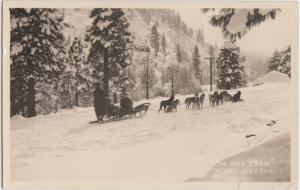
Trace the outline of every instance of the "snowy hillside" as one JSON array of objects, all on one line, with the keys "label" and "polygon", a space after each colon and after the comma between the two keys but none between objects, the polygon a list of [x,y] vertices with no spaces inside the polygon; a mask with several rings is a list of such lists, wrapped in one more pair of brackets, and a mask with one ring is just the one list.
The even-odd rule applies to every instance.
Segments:
[{"label": "snowy hillside", "polygon": [[[150,89],[150,96],[155,97],[161,95],[167,96],[170,93],[170,76],[165,76],[169,67],[174,66],[180,71],[183,67],[187,70],[189,75],[193,76],[192,67],[192,56],[195,46],[198,45],[201,60],[201,64],[203,83],[208,84],[209,74],[209,70],[208,61],[203,60],[204,57],[208,57],[208,49],[209,44],[201,44],[196,41],[196,34],[192,36],[185,34],[177,29],[170,27],[166,21],[162,22],[162,17],[155,14],[151,15],[151,19],[147,22],[140,11],[142,10],[134,9],[124,9],[129,23],[129,29],[132,33],[134,37],[134,46],[137,47],[132,50],[133,55],[131,62],[130,70],[135,79],[135,87],[130,94],[135,99],[139,99],[144,98],[145,87],[141,83],[146,65],[147,53],[140,50],[139,47],[150,47],[149,60],[149,65],[153,70],[156,83]],[[91,25],[92,20],[88,17],[90,13],[90,9],[65,9],[65,21],[71,24],[71,28],[66,29],[66,33],[70,41],[77,37],[84,39],[87,30]],[[161,43],[162,35],[165,36],[167,45],[165,59],[163,53],[161,46],[156,57],[154,54],[154,50],[151,46],[150,40],[151,36],[151,28],[155,25],[157,25],[159,36],[159,43]],[[182,63],[178,63],[176,56],[176,49],[178,44],[179,44],[183,59]],[[163,77],[167,78],[169,82],[163,81]],[[196,81],[197,85],[200,87],[200,82]],[[171,10],[165,9],[166,12]]]},{"label": "snowy hillside", "polygon": [[[135,119],[104,124],[88,124],[89,121],[95,120],[93,108],[79,108],[72,110],[63,110],[58,113],[45,116],[39,116],[32,118],[23,118],[17,115],[11,119],[12,180],[32,180],[40,182],[65,180],[70,182],[78,180],[82,181],[86,180],[99,182],[147,182],[151,183],[160,182],[182,182],[190,179],[204,177],[216,163],[228,157],[260,145],[277,136],[289,133],[289,125],[285,124],[291,120],[291,112],[290,85],[286,83],[273,83],[241,89],[243,102],[235,103],[227,103],[218,107],[209,108],[207,94],[206,96],[203,110],[186,110],[185,105],[180,104],[177,113],[158,113],[159,98],[151,100],[151,108],[144,117]],[[281,159],[281,151],[271,155],[275,159]],[[182,103],[185,97],[177,96]],[[275,120],[275,124],[270,125],[271,120]],[[265,155],[263,159],[272,159]],[[246,135],[254,135],[247,139]],[[133,103],[136,105],[145,101]]]}]

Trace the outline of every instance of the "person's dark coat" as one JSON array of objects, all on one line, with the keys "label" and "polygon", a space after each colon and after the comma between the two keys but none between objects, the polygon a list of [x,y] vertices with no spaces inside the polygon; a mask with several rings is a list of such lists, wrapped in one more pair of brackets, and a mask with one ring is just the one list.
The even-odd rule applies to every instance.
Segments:
[{"label": "person's dark coat", "polygon": [[121,116],[126,115],[133,113],[133,102],[130,98],[126,97],[123,97],[120,101],[120,108],[121,106],[120,113],[123,115]]},{"label": "person's dark coat", "polygon": [[100,89],[99,85],[97,85],[95,86],[94,95],[94,106],[97,119],[98,120],[103,120],[103,118],[105,114],[105,98],[104,93],[102,89]]},{"label": "person's dark coat", "polygon": [[104,105],[105,109],[105,115],[109,116],[110,117],[112,113],[110,112],[112,112],[111,107],[112,107],[111,104],[111,100],[108,96],[106,97],[105,98],[105,107]]}]

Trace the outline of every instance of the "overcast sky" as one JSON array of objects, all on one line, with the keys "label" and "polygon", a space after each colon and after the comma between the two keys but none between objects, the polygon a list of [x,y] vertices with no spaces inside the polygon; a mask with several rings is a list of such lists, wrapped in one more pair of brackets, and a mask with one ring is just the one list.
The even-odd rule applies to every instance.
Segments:
[{"label": "overcast sky", "polygon": [[[255,27],[248,31],[244,37],[237,42],[243,52],[249,52],[267,56],[271,55],[274,49],[282,49],[289,45],[291,41],[290,37],[292,36],[287,33],[292,30],[289,21],[292,13],[290,11],[282,9],[282,10],[277,16],[275,20],[269,19],[265,22]],[[209,15],[201,13],[200,9],[181,9],[179,8],[175,10],[178,11],[184,21],[191,27],[195,29],[202,28],[203,26],[206,40],[212,44],[216,43],[220,46],[223,44],[224,40],[220,27],[214,27],[209,24]]]}]

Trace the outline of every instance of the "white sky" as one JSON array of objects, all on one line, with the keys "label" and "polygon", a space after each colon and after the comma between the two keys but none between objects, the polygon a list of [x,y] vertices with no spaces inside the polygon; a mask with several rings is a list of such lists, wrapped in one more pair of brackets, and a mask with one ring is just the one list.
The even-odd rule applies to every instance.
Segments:
[{"label": "white sky", "polygon": [[[287,33],[291,30],[289,19],[293,16],[290,10],[281,9],[283,10],[277,15],[275,20],[269,19],[265,22],[264,22],[248,31],[244,37],[237,42],[243,52],[249,52],[267,56],[271,55],[274,49],[282,49],[289,45],[291,41],[290,37],[292,36]],[[201,13],[200,9],[187,9],[189,10],[179,8],[175,10],[180,14],[182,19],[187,23],[189,27],[196,29],[204,27],[204,33],[206,40],[212,44],[217,43],[219,47],[223,44],[224,40],[220,27],[214,27],[209,24],[209,15]]]}]

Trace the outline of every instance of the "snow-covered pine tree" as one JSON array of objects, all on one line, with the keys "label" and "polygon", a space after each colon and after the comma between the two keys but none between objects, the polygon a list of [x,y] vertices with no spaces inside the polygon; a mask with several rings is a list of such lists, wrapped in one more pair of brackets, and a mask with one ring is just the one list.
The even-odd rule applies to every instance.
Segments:
[{"label": "snow-covered pine tree", "polygon": [[[210,22],[213,26],[221,27],[224,37],[231,39],[233,42],[245,35],[246,31],[250,29],[255,26],[256,26],[270,18],[275,19],[279,11],[280,13],[280,9],[257,9],[259,8],[251,9],[240,9],[228,8],[218,9],[218,13],[211,17]],[[216,10],[214,9],[202,9],[203,12],[214,11]]]},{"label": "snow-covered pine tree", "polygon": [[[150,95],[150,89],[152,89],[157,82],[156,74],[153,66],[149,64],[147,69],[147,64],[145,64],[145,66],[145,68],[141,71],[140,76],[141,85],[146,89],[146,99],[149,99]],[[145,62],[146,63],[147,60],[145,60]],[[149,62],[150,63],[151,63],[150,59]],[[147,75],[148,73],[148,77]]]},{"label": "snow-covered pine tree", "polygon": [[203,32],[199,29],[197,32],[196,37],[196,41],[202,45],[200,46],[203,46],[205,42],[204,41],[204,37]]},{"label": "snow-covered pine tree", "polygon": [[201,56],[200,55],[198,46],[196,45],[194,49],[192,60],[193,68],[194,73],[195,77],[200,83],[200,85],[202,81],[201,80],[201,71],[200,60]]},{"label": "snow-covered pine tree", "polygon": [[[79,106],[78,93],[79,93],[78,90],[79,85],[82,81],[83,77],[79,74],[81,74],[80,69],[82,64],[83,65],[85,61],[86,57],[83,53],[83,44],[81,40],[79,38],[75,37],[70,47],[69,52],[69,60],[71,65],[74,70],[75,78],[74,76],[75,88],[74,86],[75,92],[75,106]],[[80,80],[81,78],[81,82]]]},{"label": "snow-covered pine tree", "polygon": [[280,51],[276,50],[275,50],[272,55],[270,59],[268,60],[269,64],[269,71],[277,70],[277,69],[281,63],[282,55],[282,53]]},{"label": "snow-covered pine tree", "polygon": [[16,114],[23,110],[23,115],[26,106],[26,116],[31,117],[36,116],[36,83],[42,83],[46,82],[50,83],[57,79],[64,67],[63,63],[63,59],[65,52],[64,44],[65,38],[63,34],[63,29],[68,26],[68,25],[63,22],[63,17],[60,9],[53,9],[33,8],[29,9],[17,8],[10,9],[11,27],[11,66],[11,76],[12,102],[11,102],[13,114]]},{"label": "snow-covered pine tree", "polygon": [[109,95],[109,80],[112,80],[112,82],[119,82],[118,78],[122,73],[127,74],[123,71],[130,63],[129,59],[133,42],[133,37],[129,30],[129,24],[122,9],[114,8],[113,9],[107,8],[97,8],[92,10],[90,16],[93,20],[91,28],[88,30],[86,39],[90,44],[89,62],[93,64],[94,70],[94,77],[98,80],[103,80],[104,94]]},{"label": "snow-covered pine tree", "polygon": [[220,89],[230,89],[234,88],[234,89],[245,85],[246,81],[244,79],[244,66],[240,64],[246,60],[242,57],[240,57],[240,51],[239,47],[233,44],[225,44],[225,46],[221,48],[220,52],[216,61],[217,65],[217,67],[219,70],[219,74],[217,82],[217,87]]},{"label": "snow-covered pine tree", "polygon": [[268,63],[269,65],[268,70],[271,71],[275,70],[286,74],[290,77],[291,77],[291,48],[289,45],[287,48],[281,51],[275,50],[273,54],[269,60],[268,59]]},{"label": "snow-covered pine tree", "polygon": [[194,32],[192,28],[189,28],[189,32],[188,30],[189,36],[191,38],[193,38],[194,33],[193,35]]},{"label": "snow-covered pine tree", "polygon": [[178,63],[182,63],[182,55],[181,48],[179,44],[179,42],[176,47],[176,55],[177,61]]},{"label": "snow-covered pine tree", "polygon": [[281,72],[287,74],[291,79],[291,46],[289,46],[284,50],[282,52],[283,56],[282,57],[281,63],[278,69]]},{"label": "snow-covered pine tree", "polygon": [[164,57],[164,62],[165,60],[166,52],[167,44],[166,39],[164,33],[162,36],[161,45]]},{"label": "snow-covered pine tree", "polygon": [[154,48],[154,51],[156,57],[158,52],[159,51],[160,43],[160,38],[156,25],[154,25],[151,30],[151,35],[150,39],[151,47]]}]

